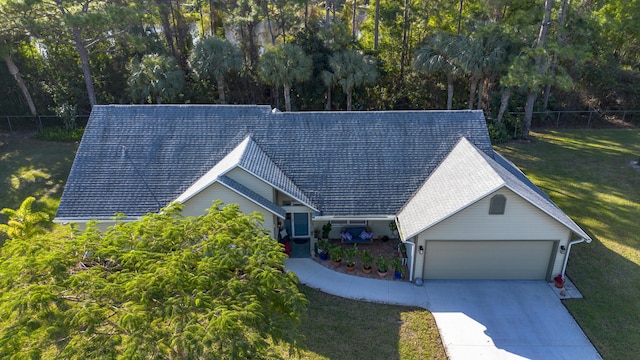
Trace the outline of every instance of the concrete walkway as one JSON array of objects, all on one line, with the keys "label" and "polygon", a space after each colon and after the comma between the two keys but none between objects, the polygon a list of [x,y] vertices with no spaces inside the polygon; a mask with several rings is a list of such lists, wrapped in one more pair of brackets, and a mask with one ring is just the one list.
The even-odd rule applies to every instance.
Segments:
[{"label": "concrete walkway", "polygon": [[287,259],[286,268],[295,273],[302,284],[337,296],[364,301],[421,307],[431,311],[436,321],[447,354],[450,360],[475,359],[602,359],[548,284],[543,281],[426,281],[422,287],[403,281],[369,279],[335,272],[310,259]]}]

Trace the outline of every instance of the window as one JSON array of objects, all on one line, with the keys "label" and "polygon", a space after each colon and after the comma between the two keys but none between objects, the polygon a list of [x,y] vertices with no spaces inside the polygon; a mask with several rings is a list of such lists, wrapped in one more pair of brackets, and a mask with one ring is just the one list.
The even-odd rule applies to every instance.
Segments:
[{"label": "window", "polygon": [[335,226],[366,226],[367,224],[367,220],[331,220],[330,223]]},{"label": "window", "polygon": [[506,205],[506,197],[503,195],[496,195],[491,198],[490,205],[489,214],[492,215],[500,215],[504,214]]}]

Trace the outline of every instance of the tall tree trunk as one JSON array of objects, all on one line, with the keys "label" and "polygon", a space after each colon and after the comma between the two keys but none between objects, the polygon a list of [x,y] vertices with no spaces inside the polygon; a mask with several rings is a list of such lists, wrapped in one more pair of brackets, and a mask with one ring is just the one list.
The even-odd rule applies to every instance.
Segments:
[{"label": "tall tree trunk", "polygon": [[352,13],[352,37],[355,41],[356,37],[356,28],[357,8],[357,0],[353,0]]},{"label": "tall tree trunk", "polygon": [[226,104],[226,100],[224,86],[224,82],[222,78],[218,79],[217,80],[217,87],[219,98],[220,103],[222,104]]},{"label": "tall tree trunk", "polygon": [[8,52],[3,58],[7,66],[9,72],[14,78],[20,89],[32,115],[36,118],[37,114],[35,105],[29,91],[24,82],[17,66],[12,59],[10,54]]},{"label": "tall tree trunk", "polygon": [[86,88],[89,101],[91,108],[97,104],[97,99],[96,95],[90,67],[89,58],[89,54],[88,50],[84,44],[79,29],[73,29],[74,46],[79,55],[81,62],[81,67],[83,72],[84,80]]},{"label": "tall tree trunk", "polygon": [[179,62],[179,60],[174,43],[171,21],[170,20],[170,6],[169,2],[172,0],[156,0],[156,3],[159,4],[161,22],[165,39],[171,51],[172,56],[175,60]]},{"label": "tall tree trunk", "polygon": [[284,86],[284,90],[285,106],[287,112],[291,112],[291,107],[290,90],[291,92],[290,86],[285,84]]},{"label": "tall tree trunk", "polygon": [[485,80],[487,79],[480,79],[478,82],[479,85],[477,89],[478,93],[477,101],[477,105],[476,109],[480,110],[481,109],[482,109],[483,92],[485,85]]},{"label": "tall tree trunk", "polygon": [[216,34],[216,24],[213,6],[213,2],[212,0],[208,0],[209,8],[209,22],[210,28],[209,35],[213,35]]},{"label": "tall tree trunk", "polygon": [[267,25],[269,32],[271,40],[271,45],[275,47],[276,36],[273,31],[272,25],[271,24],[271,20],[268,7],[268,2],[264,2],[264,9],[265,17],[267,21]]},{"label": "tall tree trunk", "polygon": [[447,73],[447,110],[452,110],[452,103],[454,92],[454,87],[453,76],[451,73]]},{"label": "tall tree trunk", "polygon": [[173,1],[169,0],[170,8],[175,31],[175,38],[178,58],[175,58],[181,69],[188,69],[188,63],[189,45],[186,40],[190,38],[188,26],[183,16],[179,1],[177,2],[177,6],[173,7]]},{"label": "tall tree trunk", "polygon": [[331,111],[332,95],[332,91],[331,86],[327,86],[327,97],[325,106],[325,110],[327,111]]},{"label": "tall tree trunk", "polygon": [[[525,107],[525,115],[523,127],[523,138],[529,138],[529,132],[531,125],[534,106],[539,91],[538,86],[533,86],[529,91]],[[543,18],[536,44],[536,48],[544,48],[546,38],[551,20],[551,11],[553,7],[553,0],[545,0],[545,6]],[[544,71],[542,55],[536,55],[535,60],[536,69],[540,75]]]},{"label": "tall tree trunk", "polygon": [[463,1],[465,0],[460,0],[459,3],[459,11],[458,18],[457,31],[457,35],[460,35],[461,31],[461,23],[463,7]]},{"label": "tall tree trunk", "polygon": [[405,64],[408,59],[408,31],[410,25],[409,22],[409,0],[404,0],[403,23],[402,46],[401,60],[400,67],[400,79],[402,80],[404,77]]},{"label": "tall tree trunk", "polygon": [[479,78],[475,75],[471,75],[471,79],[470,88],[469,98],[468,109],[471,110],[473,109],[475,96]]},{"label": "tall tree trunk", "polygon": [[533,110],[536,98],[537,93],[531,89],[528,94],[525,106],[525,120],[524,118],[522,137],[526,139],[529,138],[529,132],[531,127]]},{"label": "tall tree trunk", "polygon": [[[558,33],[561,34],[565,24],[568,6],[568,0],[563,0],[561,12],[559,19],[558,25],[559,29]],[[548,83],[545,88],[544,92],[543,101],[543,108],[545,112],[548,108],[548,104],[550,96],[551,87],[551,83]],[[551,76],[554,77],[558,59],[557,52],[554,52],[550,66]],[[564,36],[559,34],[560,44],[561,46],[564,45]]]},{"label": "tall tree trunk", "polygon": [[329,30],[330,22],[330,12],[331,4],[330,0],[326,0],[325,5],[325,22],[324,27],[326,32],[330,31]]},{"label": "tall tree trunk", "polygon": [[375,10],[374,31],[374,50],[378,51],[379,41],[379,18],[380,0],[375,0]]},{"label": "tall tree trunk", "polygon": [[347,95],[347,111],[351,111],[352,107],[352,89],[348,89],[347,92],[346,97]]},{"label": "tall tree trunk", "polygon": [[507,108],[511,93],[511,88],[507,87],[502,89],[501,100],[497,121],[501,123],[503,120],[503,118]]}]

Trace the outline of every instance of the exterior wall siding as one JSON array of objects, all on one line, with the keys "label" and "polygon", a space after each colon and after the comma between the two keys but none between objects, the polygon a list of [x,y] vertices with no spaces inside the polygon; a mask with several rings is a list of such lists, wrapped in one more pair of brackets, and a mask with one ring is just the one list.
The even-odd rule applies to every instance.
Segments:
[{"label": "exterior wall siding", "polygon": [[240,205],[240,210],[246,214],[250,214],[254,212],[258,212],[262,214],[264,220],[263,227],[269,231],[274,238],[276,234],[276,226],[273,215],[268,211],[216,182],[186,202],[183,206],[183,214],[186,216],[197,216],[202,214],[212,205],[214,200],[219,199],[225,204],[236,203]]},{"label": "exterior wall siding", "polygon": [[[558,247],[567,246],[571,235],[570,230],[510,190],[505,188],[497,191],[447,219],[427,230],[417,236],[417,246],[423,245],[426,249],[426,241],[432,240],[441,241],[506,240],[543,240],[558,241]],[[489,215],[489,209],[491,197],[499,193],[506,197],[506,206],[504,215]],[[551,274],[557,274],[561,271],[565,255],[556,251]],[[424,256],[417,255],[415,260],[414,274],[422,274],[424,267]]]},{"label": "exterior wall siding", "polygon": [[273,188],[268,184],[244,170],[239,168],[235,168],[225,175],[245,186],[263,197],[270,201],[275,202],[275,196]]}]

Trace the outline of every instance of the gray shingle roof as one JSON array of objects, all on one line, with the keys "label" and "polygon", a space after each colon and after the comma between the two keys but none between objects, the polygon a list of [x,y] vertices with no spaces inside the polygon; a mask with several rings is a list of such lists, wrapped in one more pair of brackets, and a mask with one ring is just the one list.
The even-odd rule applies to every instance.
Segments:
[{"label": "gray shingle roof", "polygon": [[250,171],[291,193],[299,192],[325,216],[395,215],[461,138],[465,137],[489,157],[494,157],[482,111],[315,112],[295,113],[275,113],[267,106],[195,105],[109,105],[94,107],[70,174],[57,214],[58,219],[91,218],[109,218],[119,211],[130,217],[156,211],[178,197],[250,136],[254,148],[247,148],[239,162]]}]

